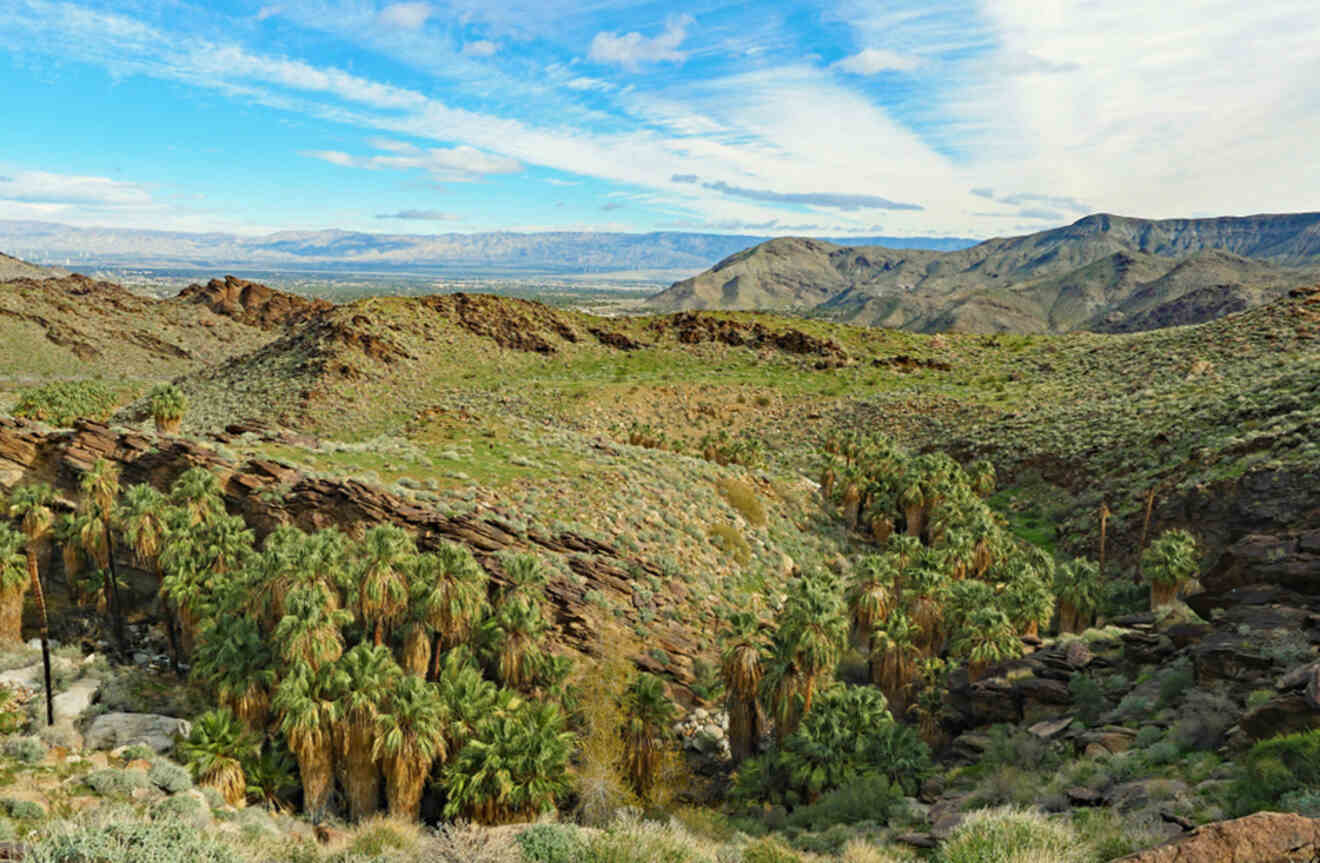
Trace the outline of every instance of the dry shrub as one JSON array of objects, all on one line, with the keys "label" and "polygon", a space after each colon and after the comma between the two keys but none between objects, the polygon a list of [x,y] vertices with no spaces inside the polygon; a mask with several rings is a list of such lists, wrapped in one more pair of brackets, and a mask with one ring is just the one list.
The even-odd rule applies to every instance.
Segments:
[{"label": "dry shrub", "polygon": [[719,490],[728,503],[746,519],[749,524],[758,527],[765,526],[768,522],[767,512],[755,489],[749,483],[733,478],[720,478],[716,483]]},{"label": "dry shrub", "polygon": [[488,828],[463,822],[456,822],[440,826],[434,839],[427,844],[421,857],[429,863],[520,863],[523,859],[515,838],[518,831],[506,828]]},{"label": "dry shrub", "polygon": [[579,693],[578,711],[582,728],[578,738],[579,762],[575,784],[579,799],[576,815],[583,824],[599,827],[612,821],[619,810],[637,803],[625,775],[626,752],[620,729],[624,720],[619,701],[626,687],[630,672],[626,648],[612,639],[608,643],[603,639],[598,646],[600,661],[589,668],[582,664],[575,684]]},{"label": "dry shrub", "polygon": [[919,858],[909,849],[892,846],[883,846],[861,839],[852,839],[845,844],[841,852],[840,859],[843,863],[915,863]]},{"label": "dry shrub", "polygon": [[727,554],[733,558],[739,565],[746,565],[751,561],[752,551],[750,546],[737,528],[731,524],[725,523],[720,523],[711,526],[708,530],[708,535],[713,538],[717,538]]}]

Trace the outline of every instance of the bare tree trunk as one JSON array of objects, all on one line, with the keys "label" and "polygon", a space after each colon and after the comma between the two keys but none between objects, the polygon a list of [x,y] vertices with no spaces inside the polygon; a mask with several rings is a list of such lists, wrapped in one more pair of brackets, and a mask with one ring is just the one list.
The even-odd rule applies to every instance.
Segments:
[{"label": "bare tree trunk", "polygon": [[1099,559],[1099,570],[1102,579],[1105,573],[1106,554],[1107,522],[1110,515],[1110,512],[1106,504],[1102,502],[1100,510],[1100,536]]},{"label": "bare tree trunk", "polygon": [[109,576],[107,598],[110,603],[116,641],[122,656],[127,654],[127,648],[124,630],[123,613],[118,587],[118,577],[114,554],[114,546],[108,519],[105,524],[105,535]]},{"label": "bare tree trunk", "polygon": [[1145,549],[1152,512],[1154,498],[1156,491],[1156,487],[1152,486],[1148,492],[1145,510],[1145,514],[1138,552],[1139,554]]}]

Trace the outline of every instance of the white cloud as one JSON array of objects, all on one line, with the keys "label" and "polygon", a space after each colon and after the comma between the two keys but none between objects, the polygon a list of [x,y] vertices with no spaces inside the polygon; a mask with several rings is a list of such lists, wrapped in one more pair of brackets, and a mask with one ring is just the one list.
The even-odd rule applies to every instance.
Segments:
[{"label": "white cloud", "polygon": [[326,93],[342,99],[382,109],[404,109],[421,107],[426,101],[426,97],[415,91],[369,80],[332,67],[317,67],[302,61],[253,55],[234,45],[221,46],[203,43],[195,47],[190,54],[173,58],[187,77],[211,76],[216,83],[234,79],[249,79],[297,90]]},{"label": "white cloud", "polygon": [[478,40],[464,44],[462,51],[464,55],[476,57],[490,57],[497,53],[498,47],[494,42],[486,40]]},{"label": "white cloud", "polygon": [[389,213],[379,213],[374,218],[384,220],[388,219],[405,220],[438,221],[460,221],[464,218],[458,214],[429,209],[407,209]]},{"label": "white cloud", "polygon": [[869,48],[831,64],[831,68],[850,74],[862,76],[873,76],[885,71],[900,71],[907,72],[915,70],[922,64],[918,57],[882,49]]},{"label": "white cloud", "polygon": [[20,171],[10,177],[0,178],[0,199],[35,204],[66,204],[97,205],[114,207],[151,205],[152,195],[139,184],[95,176],[68,175],[39,171]]},{"label": "white cloud", "polygon": [[466,145],[449,148],[422,149],[403,142],[373,139],[373,145],[393,155],[356,156],[340,151],[328,150],[308,151],[301,154],[343,167],[354,167],[372,170],[424,170],[439,180],[458,181],[471,179],[475,176],[514,173],[522,170],[523,166],[518,160],[481,151]]},{"label": "white cloud", "polygon": [[278,15],[282,13],[282,7],[275,5],[269,5],[261,8],[256,15],[256,21],[261,22]]},{"label": "white cloud", "polygon": [[663,62],[682,62],[688,56],[678,48],[687,36],[687,28],[694,23],[690,15],[682,15],[670,19],[664,31],[655,37],[648,38],[635,31],[624,34],[601,32],[594,37],[588,53],[588,59],[598,63],[616,65],[631,71],[637,71],[641,65]]},{"label": "white cloud", "polygon": [[421,2],[406,2],[389,5],[382,9],[379,15],[379,22],[386,27],[413,31],[421,29],[429,18],[434,14],[434,9],[429,3]]}]

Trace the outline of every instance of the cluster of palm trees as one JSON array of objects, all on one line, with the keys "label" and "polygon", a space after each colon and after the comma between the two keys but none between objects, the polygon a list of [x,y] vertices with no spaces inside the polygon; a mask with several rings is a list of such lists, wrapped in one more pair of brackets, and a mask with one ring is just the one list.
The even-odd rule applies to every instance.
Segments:
[{"label": "cluster of palm trees", "polygon": [[894,715],[903,718],[913,711],[929,737],[935,736],[940,686],[953,663],[965,663],[970,680],[976,680],[991,665],[1022,654],[1022,637],[1035,635],[1054,618],[1058,603],[1060,624],[1070,631],[1083,628],[1098,603],[1098,568],[1082,559],[1064,565],[1061,572],[1068,591],[1056,598],[1056,567],[1051,555],[1014,537],[986,503],[996,484],[992,466],[981,461],[966,469],[943,453],[912,455],[882,436],[847,434],[829,440],[825,448],[821,490],[827,506],[839,510],[849,529],[857,531],[881,550],[861,558],[843,583],[825,573],[806,573],[793,585],[773,631],[763,631],[754,617],[745,613],[730,615],[722,659],[730,719],[731,748],[739,759],[753,754],[772,717],[778,743],[795,731],[850,639],[866,655],[871,683],[882,690]]},{"label": "cluster of palm trees", "polygon": [[[570,744],[563,711],[554,701],[570,668],[567,660],[546,652],[545,577],[535,558],[523,554],[502,560],[507,577],[497,589],[467,549],[450,544],[422,553],[408,534],[394,525],[371,526],[356,540],[333,528],[310,534],[286,525],[273,531],[259,547],[243,520],[226,512],[215,476],[201,467],[186,471],[164,494],[144,484],[121,489],[114,465],[102,460],[85,474],[76,511],[57,518],[55,492],[47,485],[20,486],[7,499],[7,512],[20,529],[0,522],[0,637],[19,639],[24,596],[30,588],[37,597],[45,642],[43,591],[37,570],[41,544],[53,534],[60,540],[73,600],[96,603],[122,640],[124,613],[116,564],[116,548],[130,552],[142,568],[156,573],[177,669],[184,666],[254,738],[282,738],[298,764],[305,810],[319,816],[339,804],[352,819],[371,815],[385,799],[390,811],[416,816],[428,781],[435,780],[450,814],[499,821],[532,817],[565,795]],[[204,758],[206,776],[231,794],[245,782],[232,774],[240,753]]]}]

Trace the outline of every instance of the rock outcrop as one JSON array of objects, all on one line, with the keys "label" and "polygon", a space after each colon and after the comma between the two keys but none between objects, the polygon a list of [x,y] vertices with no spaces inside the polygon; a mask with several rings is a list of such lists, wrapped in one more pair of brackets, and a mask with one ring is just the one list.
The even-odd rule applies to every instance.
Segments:
[{"label": "rock outcrop", "polygon": [[309,298],[273,289],[265,285],[227,275],[222,279],[212,279],[206,285],[192,284],[182,290],[176,297],[177,301],[204,305],[215,313],[227,316],[242,323],[268,330],[277,329],[307,318],[334,306],[329,301]]},{"label": "rock outcrop", "polygon": [[1320,820],[1294,814],[1259,812],[1241,818],[1204,825],[1164,845],[1124,857],[1114,863],[1299,863],[1315,859],[1320,853]]}]

